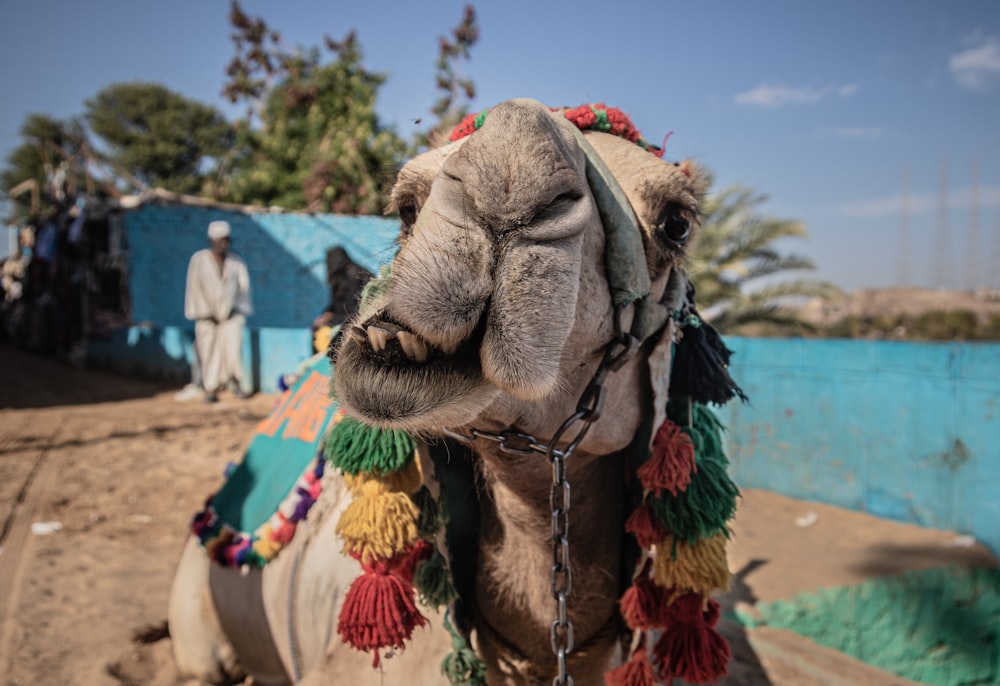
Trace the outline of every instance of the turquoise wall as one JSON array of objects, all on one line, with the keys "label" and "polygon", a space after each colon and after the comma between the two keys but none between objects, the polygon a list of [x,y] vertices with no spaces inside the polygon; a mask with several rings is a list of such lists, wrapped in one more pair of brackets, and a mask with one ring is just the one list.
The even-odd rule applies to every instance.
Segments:
[{"label": "turquoise wall", "polygon": [[731,403],[719,411],[725,424],[735,480],[744,487],[763,488],[799,498],[816,500],[905,522],[971,534],[1000,554],[1000,498],[996,495],[1000,469],[1000,344],[729,338],[726,342],[734,351],[730,372],[751,398],[748,404]]},{"label": "turquoise wall", "polygon": [[278,375],[291,372],[311,353],[312,342],[307,328],[328,303],[329,291],[326,282],[326,250],[338,245],[344,248],[353,261],[375,274],[394,254],[399,222],[385,218],[293,213],[246,213],[238,211],[168,204],[148,204],[124,214],[129,255],[129,290],[133,326],[91,341],[87,352],[92,365],[151,378],[183,382],[188,378],[193,351],[193,323],[184,319],[183,306],[187,264],[193,252],[208,246],[206,232],[209,221],[227,220],[232,226],[233,250],[246,261],[251,279],[255,312],[248,320],[244,343],[244,377],[257,391],[274,392]]},{"label": "turquoise wall", "polygon": [[125,214],[130,263],[129,284],[133,322],[159,327],[190,327],[183,313],[184,290],[188,261],[194,252],[208,246],[207,224],[215,220],[227,220],[232,226],[233,248],[246,262],[251,278],[255,314],[248,322],[249,327],[307,328],[328,302],[325,255],[329,248],[341,245],[354,261],[374,273],[393,256],[399,222],[379,217],[361,217],[283,213],[247,213],[212,208],[150,204]]}]

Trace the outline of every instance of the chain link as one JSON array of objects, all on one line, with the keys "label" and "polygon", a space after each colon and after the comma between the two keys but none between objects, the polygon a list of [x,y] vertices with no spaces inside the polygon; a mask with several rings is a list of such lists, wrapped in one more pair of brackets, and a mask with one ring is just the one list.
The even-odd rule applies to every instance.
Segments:
[{"label": "chain link", "polygon": [[[566,478],[566,460],[582,442],[593,423],[599,419],[607,395],[603,383],[606,374],[621,367],[637,350],[639,342],[633,335],[618,332],[618,337],[609,343],[601,363],[579,400],[575,412],[562,423],[547,445],[537,440],[533,435],[509,429],[496,433],[487,432],[472,428],[468,435],[448,430],[443,431],[447,436],[470,445],[479,438],[497,443],[501,452],[524,456],[536,453],[545,454],[552,466],[552,482],[550,496],[552,543],[551,591],[556,604],[556,617],[551,626],[550,637],[552,650],[557,659],[557,674],[553,680],[553,686],[574,686],[568,668],[568,657],[574,646],[574,630],[568,615],[567,606],[572,587],[569,535],[570,485]],[[583,423],[563,450],[556,447],[565,435],[578,422]]]},{"label": "chain link", "polygon": [[566,478],[566,458],[569,453],[550,449],[550,458],[552,465],[552,483],[550,499],[552,526],[552,546],[551,591],[556,604],[556,618],[551,627],[551,647],[557,659],[558,674],[553,681],[553,686],[572,686],[573,681],[568,672],[567,658],[574,646],[573,626],[568,617],[567,610],[567,601],[572,589],[572,575],[569,553],[570,548],[569,537],[570,486]]}]

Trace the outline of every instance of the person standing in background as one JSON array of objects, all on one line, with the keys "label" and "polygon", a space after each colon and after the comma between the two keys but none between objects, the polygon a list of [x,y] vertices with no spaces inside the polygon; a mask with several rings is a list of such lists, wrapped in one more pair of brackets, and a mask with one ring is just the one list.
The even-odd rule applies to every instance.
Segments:
[{"label": "person standing in background", "polygon": [[185,297],[185,317],[195,322],[195,342],[206,402],[217,402],[219,392],[227,385],[234,385],[233,394],[240,399],[248,396],[241,386],[242,368],[242,340],[246,317],[253,314],[249,273],[243,260],[231,250],[231,227],[226,221],[212,221],[208,227],[209,248],[197,251],[190,259],[187,275]]}]

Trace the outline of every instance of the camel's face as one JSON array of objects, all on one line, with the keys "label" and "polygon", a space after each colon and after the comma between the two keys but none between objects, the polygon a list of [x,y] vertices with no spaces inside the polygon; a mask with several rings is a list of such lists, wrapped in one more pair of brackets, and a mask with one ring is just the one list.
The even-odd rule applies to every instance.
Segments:
[{"label": "camel's face", "polygon": [[[571,413],[614,333],[612,304],[605,276],[603,227],[585,177],[585,162],[570,123],[532,101],[509,101],[492,110],[482,128],[469,137],[414,159],[401,171],[392,197],[403,221],[400,252],[392,264],[389,289],[366,303],[339,349],[336,377],[336,396],[350,411],[374,424],[430,433],[473,425],[488,430],[512,425],[543,437]],[[621,183],[643,227],[649,270],[660,293],[681,248],[675,239],[695,218],[700,185],[697,175],[659,159],[631,143],[607,134],[592,134],[587,137]],[[609,379],[609,400],[628,407],[615,407],[615,426],[630,437],[639,421],[643,378],[642,360]]]}]

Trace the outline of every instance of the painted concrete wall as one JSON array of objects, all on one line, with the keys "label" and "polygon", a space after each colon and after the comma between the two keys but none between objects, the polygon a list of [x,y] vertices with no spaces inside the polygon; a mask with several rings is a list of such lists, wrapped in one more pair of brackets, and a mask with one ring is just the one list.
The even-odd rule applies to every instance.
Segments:
[{"label": "painted concrete wall", "polygon": [[255,314],[248,319],[244,345],[244,379],[252,382],[252,389],[274,392],[278,375],[293,372],[312,350],[308,326],[328,303],[329,290],[326,284],[326,250],[342,245],[352,260],[374,273],[392,258],[399,222],[383,218],[283,213],[253,213],[170,204],[148,204],[125,214],[129,256],[129,289],[133,327],[113,332],[109,339],[90,341],[88,359],[97,366],[151,378],[184,382],[188,377],[193,351],[193,323],[184,319],[183,304],[187,265],[192,253],[207,246],[207,223],[226,219],[232,226],[233,248],[246,262],[250,273]]},{"label": "painted concrete wall", "polygon": [[251,279],[255,314],[248,322],[249,327],[306,328],[328,303],[325,256],[327,249],[337,245],[343,246],[352,260],[376,274],[379,266],[391,259],[399,223],[380,217],[360,217],[282,213],[246,213],[217,209],[176,205],[146,205],[125,215],[130,255],[129,281],[133,323],[150,323],[154,327],[191,326],[183,316],[184,287],[188,262],[194,252],[208,246],[207,223],[219,219],[228,221],[232,226],[233,249],[247,264]]},{"label": "painted concrete wall", "polygon": [[725,424],[735,480],[742,486],[767,489],[798,498],[812,499],[897,520],[971,534],[1000,554],[1000,375],[1000,344],[879,342],[875,341],[729,338],[726,343],[735,351],[730,372],[750,396],[750,404],[731,403],[719,411]]}]

